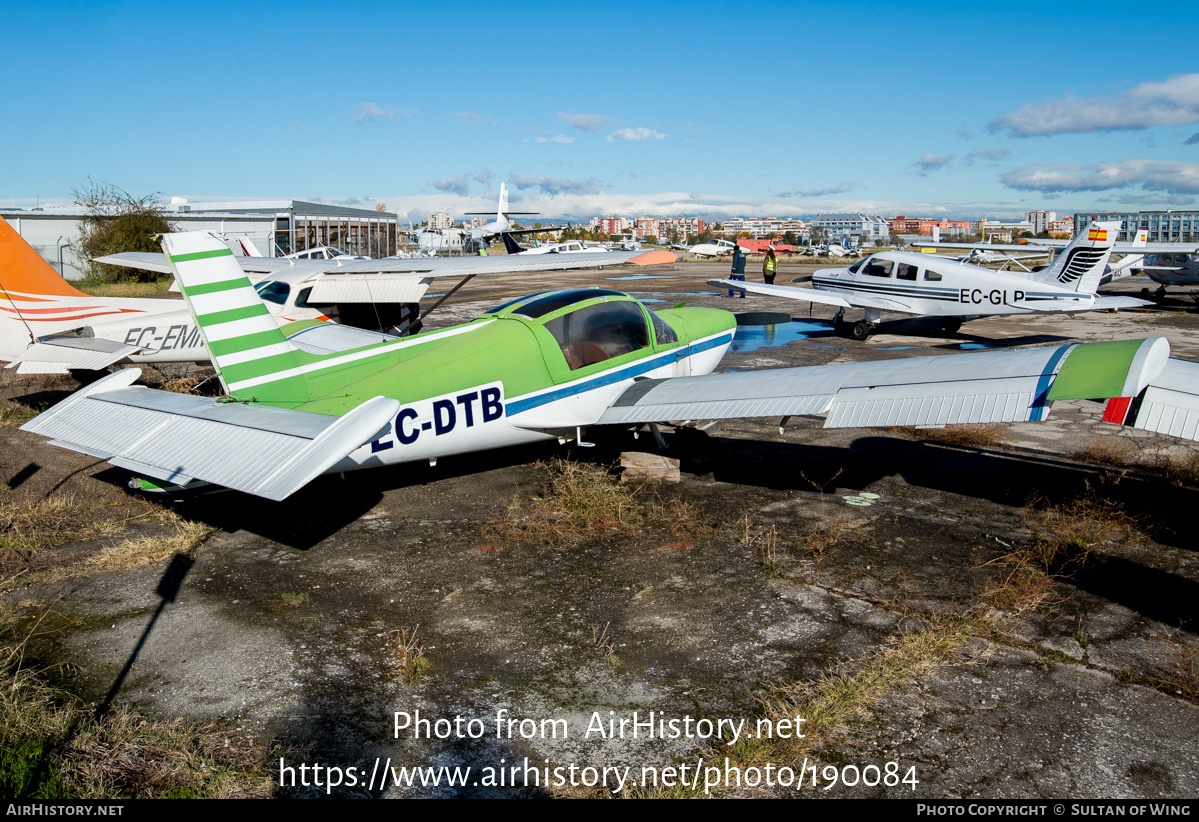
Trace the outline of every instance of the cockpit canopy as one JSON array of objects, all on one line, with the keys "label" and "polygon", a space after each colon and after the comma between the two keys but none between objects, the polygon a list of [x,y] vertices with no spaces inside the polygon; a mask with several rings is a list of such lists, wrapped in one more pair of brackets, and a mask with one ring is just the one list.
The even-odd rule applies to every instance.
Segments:
[{"label": "cockpit canopy", "polygon": [[638,301],[621,292],[594,288],[544,292],[512,301],[492,310],[487,314],[505,314],[530,320],[543,320],[541,324],[557,343],[570,369],[575,370],[655,345],[668,346],[678,342],[677,334],[668,324]]}]

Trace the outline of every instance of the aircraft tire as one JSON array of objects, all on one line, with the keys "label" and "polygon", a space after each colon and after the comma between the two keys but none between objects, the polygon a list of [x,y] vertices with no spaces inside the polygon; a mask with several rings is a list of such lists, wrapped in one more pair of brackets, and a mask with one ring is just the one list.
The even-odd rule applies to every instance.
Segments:
[{"label": "aircraft tire", "polygon": [[869,324],[864,321],[859,321],[853,324],[851,331],[851,335],[854,340],[859,341],[865,341],[870,335],[872,330]]},{"label": "aircraft tire", "polygon": [[949,333],[955,333],[959,331],[963,321],[957,317],[947,317],[943,319],[943,330]]}]

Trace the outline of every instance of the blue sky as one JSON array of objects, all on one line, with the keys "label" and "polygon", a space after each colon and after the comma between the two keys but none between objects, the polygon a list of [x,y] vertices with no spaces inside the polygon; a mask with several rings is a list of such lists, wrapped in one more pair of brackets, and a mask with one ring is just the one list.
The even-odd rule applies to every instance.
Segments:
[{"label": "blue sky", "polygon": [[5,206],[65,202],[92,177],[138,195],[156,192],[198,200],[286,197],[371,206],[376,202],[418,220],[431,211],[493,208],[500,181],[507,181],[514,208],[574,219],[597,215],[802,215],[841,210],[956,217],[1010,216],[1040,207],[1061,212],[1199,206],[1199,15],[1184,3],[1052,5],[1037,9],[940,3],[859,5],[833,2],[736,5],[707,2],[568,6],[524,3],[168,4],[129,2],[8,6],[0,35],[7,72],[0,201]]}]

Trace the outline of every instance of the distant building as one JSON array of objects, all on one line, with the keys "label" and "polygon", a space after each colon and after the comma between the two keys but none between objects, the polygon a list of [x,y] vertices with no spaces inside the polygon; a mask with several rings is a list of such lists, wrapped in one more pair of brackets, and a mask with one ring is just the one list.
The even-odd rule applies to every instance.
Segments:
[{"label": "distant building", "polygon": [[[166,207],[166,217],[181,231],[211,231],[232,245],[246,237],[264,256],[278,256],[323,245],[334,246],[344,251],[379,258],[398,251],[397,214],[294,200],[280,200],[191,203],[177,199]],[[57,270],[68,279],[78,279],[88,274],[86,263],[77,258],[71,246],[79,240],[79,221],[88,215],[78,208],[40,210],[0,209],[0,215]]]},{"label": "distant building", "polygon": [[734,237],[748,232],[753,238],[768,238],[775,235],[781,235],[789,231],[798,235],[804,231],[804,224],[802,220],[787,218],[735,218],[723,221],[721,233],[726,237]]},{"label": "distant building", "polygon": [[437,212],[429,214],[428,221],[428,228],[433,229],[444,229],[452,227],[453,221],[451,214],[443,212]]},{"label": "distant building", "polygon": [[1098,221],[1121,221],[1123,225],[1117,241],[1129,241],[1137,230],[1142,228],[1148,229],[1148,242],[1192,242],[1199,238],[1199,211],[1184,211],[1166,210],[1162,211],[1121,212],[1082,212],[1074,214],[1074,225],[1076,233],[1084,229],[1088,223]]},{"label": "distant building", "polygon": [[1033,211],[1025,213],[1025,219],[1032,227],[1033,234],[1049,233],[1049,224],[1057,220],[1056,212],[1048,211]]},{"label": "distant building", "polygon": [[872,242],[878,240],[887,240],[890,235],[890,229],[886,220],[880,216],[866,215],[862,213],[832,213],[820,215],[807,223],[809,231],[818,228],[824,229],[830,241],[836,242],[844,239],[857,240],[861,242]]}]

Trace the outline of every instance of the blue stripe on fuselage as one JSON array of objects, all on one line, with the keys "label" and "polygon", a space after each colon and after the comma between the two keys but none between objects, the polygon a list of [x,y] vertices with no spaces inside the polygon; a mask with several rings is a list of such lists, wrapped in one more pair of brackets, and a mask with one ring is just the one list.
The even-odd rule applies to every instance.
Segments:
[{"label": "blue stripe on fuselage", "polygon": [[[506,405],[506,415],[510,417],[552,402],[629,379],[667,365],[679,359],[677,349],[668,353],[636,362],[622,368],[602,373],[590,379],[540,394],[510,401]],[[686,351],[688,356],[731,343],[734,334],[728,333],[707,340],[691,344]]]}]

